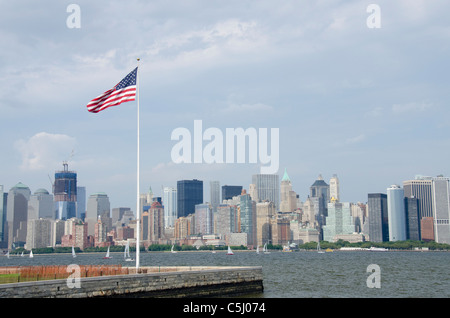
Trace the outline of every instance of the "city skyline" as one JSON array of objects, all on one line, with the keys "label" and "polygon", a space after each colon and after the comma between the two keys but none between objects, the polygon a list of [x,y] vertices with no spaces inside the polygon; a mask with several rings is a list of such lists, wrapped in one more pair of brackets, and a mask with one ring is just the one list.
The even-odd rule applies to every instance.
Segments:
[{"label": "city skyline", "polygon": [[34,191],[42,187],[52,193],[48,176],[60,169],[62,161],[68,161],[70,168],[78,173],[78,183],[86,188],[86,195],[99,192],[108,193],[112,207],[126,206],[135,211],[136,185],[136,102],[129,102],[94,115],[87,111],[86,104],[118,81],[136,67],[136,58],[141,58],[140,80],[141,126],[141,193],[150,188],[161,197],[163,187],[176,187],[177,180],[200,179],[206,184],[212,181],[248,188],[252,175],[259,173],[262,164],[174,164],[171,159],[171,148],[177,143],[170,139],[173,129],[184,127],[193,131],[194,120],[202,120],[204,127],[231,128],[279,128],[279,177],[286,167],[294,190],[304,202],[311,185],[320,173],[328,181],[334,173],[339,176],[340,202],[367,202],[367,193],[384,193],[390,185],[413,179],[415,175],[450,175],[446,159],[450,153],[448,91],[448,78],[443,71],[447,62],[449,38],[447,12],[450,4],[444,1],[375,1],[381,9],[381,28],[370,29],[367,24],[369,1],[335,1],[324,3],[258,1],[254,3],[235,1],[213,4],[207,1],[146,3],[138,0],[125,3],[113,1],[107,6],[78,0],[81,20],[80,28],[68,28],[67,4],[51,1],[45,4],[28,1],[3,3],[0,31],[4,39],[0,52],[0,105],[2,134],[1,183],[7,191],[20,181]]}]

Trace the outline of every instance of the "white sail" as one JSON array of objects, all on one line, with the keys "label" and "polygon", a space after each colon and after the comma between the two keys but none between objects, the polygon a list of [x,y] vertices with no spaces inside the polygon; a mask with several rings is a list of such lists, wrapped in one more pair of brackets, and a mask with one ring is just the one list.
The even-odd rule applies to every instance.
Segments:
[{"label": "white sail", "polygon": [[108,246],[107,252],[104,258],[104,259],[108,259],[111,258],[110,255],[110,246]]},{"label": "white sail", "polygon": [[234,255],[234,254],[229,246],[228,247],[227,255]]},{"label": "white sail", "polygon": [[72,255],[74,259],[76,256],[75,249],[74,251],[74,246],[72,246]]},{"label": "white sail", "polygon": [[34,257],[33,254],[32,250],[30,250],[30,252],[29,257],[32,258]]},{"label": "white sail", "polygon": [[129,241],[127,241],[127,243],[125,247],[124,254],[125,261],[132,261],[134,260],[130,257],[129,248]]},{"label": "white sail", "polygon": [[265,243],[263,249],[264,254],[269,254],[270,253],[267,248],[267,243]]},{"label": "white sail", "polygon": [[320,253],[325,253],[325,252],[321,250],[320,244],[320,240],[317,245],[317,252]]},{"label": "white sail", "polygon": [[256,253],[259,254],[260,253],[259,250],[259,246],[257,246]]},{"label": "white sail", "polygon": [[176,253],[178,252],[174,251],[174,245],[172,245],[171,249],[171,253]]}]

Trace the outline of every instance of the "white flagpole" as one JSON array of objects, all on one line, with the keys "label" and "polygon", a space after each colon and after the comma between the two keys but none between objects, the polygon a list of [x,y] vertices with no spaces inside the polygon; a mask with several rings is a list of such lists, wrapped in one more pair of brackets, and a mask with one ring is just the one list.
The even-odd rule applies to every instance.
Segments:
[{"label": "white flagpole", "polygon": [[137,73],[137,113],[137,192],[136,215],[137,219],[136,228],[136,272],[138,272],[140,264],[139,265],[140,259],[140,202],[140,127],[139,122],[140,124],[139,115],[139,64],[140,58],[138,58],[137,61],[138,66]]}]

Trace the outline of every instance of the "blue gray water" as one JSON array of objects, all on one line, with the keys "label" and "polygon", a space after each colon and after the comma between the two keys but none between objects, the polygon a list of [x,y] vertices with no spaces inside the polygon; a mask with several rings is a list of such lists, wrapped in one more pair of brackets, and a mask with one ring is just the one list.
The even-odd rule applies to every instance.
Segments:
[{"label": "blue gray water", "polygon": [[[315,252],[297,252],[285,253],[276,251],[269,254],[257,254],[253,252],[237,252],[230,256],[221,251],[214,254],[210,252],[181,252],[175,253],[163,252],[141,253],[141,266],[178,266],[253,265],[262,266],[264,277],[264,293],[250,296],[255,297],[282,298],[339,298],[343,297],[400,298],[418,297],[425,298],[450,298],[450,252],[396,252],[338,251],[320,254]],[[67,254],[36,255],[31,259],[27,257],[13,256],[9,259],[0,256],[0,266],[19,265],[120,264],[133,267],[135,263],[125,262],[121,253],[112,253],[113,259],[102,259],[103,254],[93,253],[79,253],[76,259]],[[367,267],[372,264],[378,265],[380,270],[379,274],[380,288],[368,288],[367,281],[371,273],[367,272]]]}]

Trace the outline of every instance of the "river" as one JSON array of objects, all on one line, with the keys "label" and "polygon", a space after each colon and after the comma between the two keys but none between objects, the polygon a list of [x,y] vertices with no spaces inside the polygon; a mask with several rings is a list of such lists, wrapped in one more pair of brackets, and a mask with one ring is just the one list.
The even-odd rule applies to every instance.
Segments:
[{"label": "river", "polygon": [[[358,251],[339,251],[320,253],[311,251],[289,252],[273,251],[269,254],[246,251],[235,251],[234,255],[226,255],[225,251],[209,252],[172,252],[141,252],[140,266],[210,266],[237,265],[262,266],[264,277],[264,293],[248,296],[255,298],[408,298],[450,298],[450,252],[440,252],[392,251],[380,252]],[[124,266],[134,266],[134,262],[125,262],[121,253],[111,253],[112,259],[103,259],[104,254],[94,253],[81,253],[75,258],[68,254],[49,254],[35,255],[34,258],[15,256],[8,258],[4,256],[0,257],[0,266],[53,265],[62,265],[77,264],[81,265],[100,264],[120,264]],[[372,279],[375,274],[368,270],[368,266],[373,264],[377,265],[376,279]],[[379,285],[375,287],[367,281],[373,282],[378,281]]]}]

